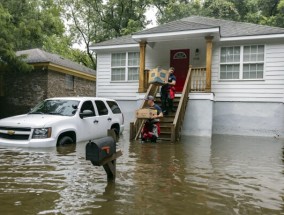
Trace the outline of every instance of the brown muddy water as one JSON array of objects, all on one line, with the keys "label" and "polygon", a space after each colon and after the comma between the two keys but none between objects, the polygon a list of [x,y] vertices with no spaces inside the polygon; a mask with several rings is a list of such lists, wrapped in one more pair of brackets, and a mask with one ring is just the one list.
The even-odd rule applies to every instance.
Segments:
[{"label": "brown muddy water", "polygon": [[106,215],[117,214],[143,214],[147,215],[156,214],[166,215],[185,214],[212,215],[233,214],[284,214],[284,141],[271,138],[241,137],[233,136],[213,136],[212,140],[203,138],[184,137],[180,144],[161,143],[155,144],[141,144],[137,142],[129,143],[126,135],[119,140],[119,145],[124,155],[117,160],[117,177],[115,183],[107,183],[103,168],[92,166],[90,162],[85,160],[85,144],[81,143],[68,147],[57,149],[36,149],[0,148],[0,215],[21,214],[102,214]]}]

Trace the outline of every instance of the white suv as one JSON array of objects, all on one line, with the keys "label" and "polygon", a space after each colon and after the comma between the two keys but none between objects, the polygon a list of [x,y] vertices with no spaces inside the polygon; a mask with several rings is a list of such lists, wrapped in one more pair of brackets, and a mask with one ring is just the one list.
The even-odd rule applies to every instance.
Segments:
[{"label": "white suv", "polygon": [[119,106],[115,100],[95,97],[66,97],[62,98],[53,98],[45,100],[32,109],[28,114],[11,117],[0,120],[0,145],[13,146],[40,147],[51,147],[95,139],[107,136],[108,129],[112,129],[116,132],[117,136],[124,131],[124,118]]}]

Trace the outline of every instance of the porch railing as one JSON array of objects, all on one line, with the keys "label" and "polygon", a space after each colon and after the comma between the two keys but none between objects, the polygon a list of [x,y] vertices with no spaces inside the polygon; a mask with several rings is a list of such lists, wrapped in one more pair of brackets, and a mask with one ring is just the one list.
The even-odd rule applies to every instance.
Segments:
[{"label": "porch railing", "polygon": [[194,92],[205,92],[206,84],[206,68],[204,67],[194,67],[196,68],[192,68],[191,73],[192,73],[191,78],[191,91]]},{"label": "porch railing", "polygon": [[[135,121],[130,123],[130,140],[137,140],[141,131],[142,127],[144,123],[144,120],[135,118]],[[158,94],[159,86],[151,84],[150,84],[146,93],[145,97],[148,97],[150,95],[154,97],[155,99],[157,92]],[[143,100],[141,105],[140,108],[144,108],[147,107],[147,101]]]},{"label": "porch railing", "polygon": [[189,94],[192,88],[191,86],[192,82],[191,83],[192,71],[191,66],[190,66],[185,82],[181,97],[179,102],[175,117],[171,129],[171,141],[174,142],[177,140],[179,140],[182,126],[186,110],[187,105],[189,98]]}]

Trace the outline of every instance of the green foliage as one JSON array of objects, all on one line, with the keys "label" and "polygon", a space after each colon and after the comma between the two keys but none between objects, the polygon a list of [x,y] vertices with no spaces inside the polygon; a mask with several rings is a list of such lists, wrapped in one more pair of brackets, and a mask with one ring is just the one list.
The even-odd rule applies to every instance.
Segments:
[{"label": "green foliage", "polygon": [[161,1],[162,4],[159,6],[157,5],[157,1],[153,0],[155,6],[158,7],[159,11],[157,15],[158,24],[159,23],[161,24],[176,20],[186,17],[194,15],[200,15],[201,11],[201,5],[202,7],[200,0],[188,1],[177,1],[173,0],[167,1]]},{"label": "green foliage", "polygon": [[152,0],[152,4],[158,8],[158,12],[157,17],[160,24],[171,21],[179,19],[193,15],[200,15],[218,18],[261,24],[282,27],[284,27],[284,0],[206,0],[202,1],[192,0]]},{"label": "green foliage", "polygon": [[235,6],[235,4],[229,1],[225,0],[206,0],[203,6],[203,12],[206,16],[218,18],[233,20],[239,20],[240,18],[239,12],[238,11]]},{"label": "green foliage", "polygon": [[45,39],[54,34],[62,35],[64,31],[64,26],[59,16],[60,12],[60,8],[51,0],[46,1],[30,0],[16,1],[18,0],[0,0],[0,27],[1,31],[0,42],[0,54],[1,64],[9,67],[13,70],[22,71],[28,71],[32,68],[22,61],[22,57],[16,57],[15,51],[33,48],[41,48]]},{"label": "green foliage", "polygon": [[71,60],[75,62],[77,62],[85,66],[90,68],[94,68],[92,62],[86,52],[76,49],[72,48],[72,38],[67,36],[57,37],[59,36],[54,35],[50,37],[49,37],[44,41],[43,48],[46,51],[52,53],[57,54]]}]

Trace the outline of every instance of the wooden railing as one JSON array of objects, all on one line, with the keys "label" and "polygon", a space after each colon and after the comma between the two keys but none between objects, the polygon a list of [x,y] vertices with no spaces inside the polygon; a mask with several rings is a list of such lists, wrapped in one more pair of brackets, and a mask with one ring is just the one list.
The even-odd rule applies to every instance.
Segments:
[{"label": "wooden railing", "polygon": [[189,94],[191,90],[191,81],[192,71],[191,66],[190,66],[185,82],[181,97],[176,113],[171,129],[171,141],[174,142],[180,139],[180,135],[183,122],[185,115],[187,105],[188,101]]},{"label": "wooden railing", "polygon": [[[135,121],[130,123],[130,141],[133,140],[137,140],[141,131],[142,127],[144,123],[144,120],[135,118]],[[145,97],[148,97],[150,95],[154,97],[155,99],[157,92],[158,94],[159,87],[155,85],[151,84],[150,84],[147,91],[145,95]],[[140,108],[144,108],[147,107],[147,101],[143,100],[141,105]]]},{"label": "wooden railing", "polygon": [[206,84],[206,68],[200,67],[196,67],[198,68],[192,68],[191,73],[192,73],[191,78],[191,91],[194,92],[205,92]]}]

